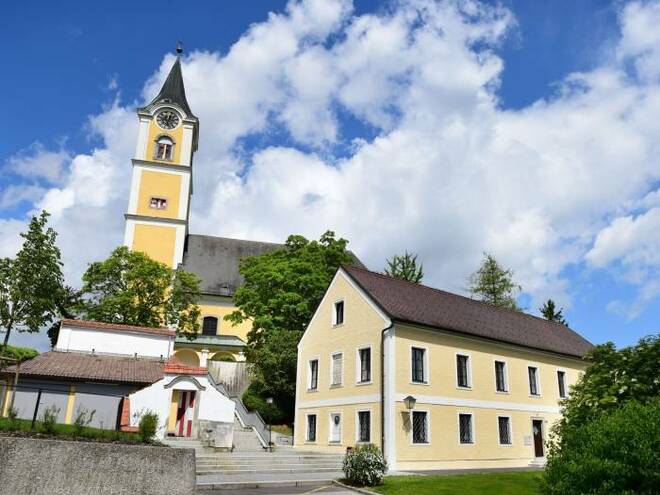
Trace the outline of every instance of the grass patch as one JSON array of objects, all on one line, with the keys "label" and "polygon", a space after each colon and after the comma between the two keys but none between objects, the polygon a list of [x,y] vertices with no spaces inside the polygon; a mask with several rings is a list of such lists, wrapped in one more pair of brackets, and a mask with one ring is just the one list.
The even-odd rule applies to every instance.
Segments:
[{"label": "grass patch", "polygon": [[[80,432],[76,432],[74,425],[55,424],[51,433],[46,433],[42,422],[36,420],[34,428],[31,428],[31,420],[0,418],[0,434],[4,436],[47,438],[66,440],[88,441],[112,443],[137,444],[144,444],[137,433],[101,429],[89,427],[83,427]],[[159,442],[149,442],[155,445]]]},{"label": "grass patch", "polygon": [[272,425],[271,428],[273,432],[276,432],[283,435],[291,436],[293,435],[293,431],[290,425]]},{"label": "grass patch", "polygon": [[411,494],[420,495],[539,495],[538,482],[541,473],[535,472],[500,472],[498,473],[453,475],[447,476],[401,476],[385,477],[383,485],[373,488],[376,492],[386,495],[407,495]]}]

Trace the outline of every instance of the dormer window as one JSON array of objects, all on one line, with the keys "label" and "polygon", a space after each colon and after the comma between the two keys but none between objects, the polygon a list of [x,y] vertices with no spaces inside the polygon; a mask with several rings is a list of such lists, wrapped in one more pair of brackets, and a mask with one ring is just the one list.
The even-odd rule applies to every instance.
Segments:
[{"label": "dormer window", "polygon": [[155,154],[155,159],[160,160],[164,160],[171,161],[173,156],[174,143],[172,139],[166,136],[163,136],[158,139],[156,143]]}]

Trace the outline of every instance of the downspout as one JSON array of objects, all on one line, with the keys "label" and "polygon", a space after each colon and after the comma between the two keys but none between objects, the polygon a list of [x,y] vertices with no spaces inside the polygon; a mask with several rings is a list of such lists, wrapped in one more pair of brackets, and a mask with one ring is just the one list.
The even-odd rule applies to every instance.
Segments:
[{"label": "downspout", "polygon": [[394,324],[390,322],[390,325],[381,331],[381,403],[381,451],[385,457],[385,349],[384,351],[385,333],[393,328]]}]

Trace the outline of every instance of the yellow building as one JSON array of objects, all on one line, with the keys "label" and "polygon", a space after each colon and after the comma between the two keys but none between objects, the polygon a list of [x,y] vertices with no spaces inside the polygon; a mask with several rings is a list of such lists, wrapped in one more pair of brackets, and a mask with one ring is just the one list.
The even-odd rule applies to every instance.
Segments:
[{"label": "yellow building", "polygon": [[160,92],[147,106],[138,109],[139,126],[126,218],[124,244],[170,266],[187,270],[197,275],[202,280],[202,334],[194,341],[179,337],[175,343],[176,356],[187,365],[205,366],[208,360],[244,360],[243,351],[250,326],[249,322],[233,326],[222,318],[235,309],[232,299],[235,289],[243,283],[237,267],[241,258],[261,254],[282,247],[278,244],[189,234],[190,203],[193,192],[193,158],[198,146],[199,132],[199,120],[192,112],[186,98],[180,62],[177,58]]},{"label": "yellow building", "polygon": [[295,433],[295,446],[304,450],[341,451],[361,443],[374,443],[382,448],[391,470],[456,469],[542,465],[545,461],[546,443],[551,426],[560,416],[559,402],[586,366],[581,357],[593,346],[566,326],[514,311],[354,267],[339,268],[298,346],[298,360]]}]

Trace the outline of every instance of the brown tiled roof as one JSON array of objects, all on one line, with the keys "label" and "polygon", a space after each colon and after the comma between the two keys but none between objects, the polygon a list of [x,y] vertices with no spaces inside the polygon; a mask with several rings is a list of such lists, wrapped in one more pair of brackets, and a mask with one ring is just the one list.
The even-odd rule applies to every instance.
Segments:
[{"label": "brown tiled roof", "polygon": [[464,334],[572,356],[581,357],[594,347],[588,341],[566,326],[517,311],[503,308],[455,294],[398,279],[363,269],[349,266],[342,267],[390,318],[396,321],[406,322],[453,331]]},{"label": "brown tiled roof", "polygon": [[193,366],[185,364],[175,357],[171,357],[165,364],[164,371],[165,373],[181,375],[205,375],[208,373],[208,369],[205,367]]},{"label": "brown tiled roof", "polygon": [[[20,364],[20,376],[47,378],[56,378],[97,382],[103,382],[137,384],[150,384],[162,379],[165,364],[158,359],[138,358],[119,356],[97,355],[70,352],[50,351]],[[5,373],[13,373],[14,366],[5,369]]]},{"label": "brown tiled roof", "polygon": [[82,320],[64,319],[61,321],[61,325],[102,330],[153,334],[164,335],[172,337],[176,337],[176,331],[168,328],[148,327],[107,323],[88,320]]}]

